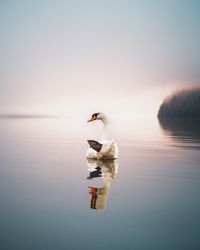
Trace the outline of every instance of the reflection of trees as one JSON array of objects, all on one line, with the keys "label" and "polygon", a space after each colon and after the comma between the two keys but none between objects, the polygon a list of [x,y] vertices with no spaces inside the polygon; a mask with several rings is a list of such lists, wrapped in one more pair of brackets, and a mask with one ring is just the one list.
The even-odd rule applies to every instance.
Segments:
[{"label": "reflection of trees", "polygon": [[[171,139],[177,142],[181,142],[183,144],[180,144],[184,147],[183,143],[187,144],[191,143],[191,147],[200,147],[200,119],[159,119],[160,126],[163,130],[163,132],[169,136],[170,136]],[[186,146],[190,146],[188,145],[184,145]]]},{"label": "reflection of trees", "polygon": [[106,203],[112,180],[115,178],[117,171],[118,165],[117,160],[108,160],[104,161],[96,160],[88,160],[88,165],[89,175],[88,179],[99,178],[97,177],[102,177],[103,183],[102,187],[98,187],[90,186],[89,188],[89,192],[91,196],[90,206],[94,209],[103,209],[106,207]]},{"label": "reflection of trees", "polygon": [[163,103],[161,105],[158,113],[158,117],[161,118],[173,117],[174,118],[200,118],[200,88],[195,88],[193,89],[180,91],[176,93],[165,99]]}]

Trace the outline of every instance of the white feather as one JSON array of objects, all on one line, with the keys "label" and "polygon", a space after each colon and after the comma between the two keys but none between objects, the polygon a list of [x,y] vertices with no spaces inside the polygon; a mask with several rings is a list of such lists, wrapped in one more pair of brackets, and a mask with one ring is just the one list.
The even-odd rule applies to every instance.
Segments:
[{"label": "white feather", "polygon": [[101,143],[103,145],[101,150],[98,152],[92,149],[93,148],[88,148],[87,152],[86,153],[86,157],[89,159],[117,159],[119,155],[119,150],[117,144],[117,143],[112,140],[111,141],[110,130],[110,126],[107,118],[103,113],[99,113],[96,120],[100,120],[103,122],[104,126],[103,134],[100,141],[98,142]]}]

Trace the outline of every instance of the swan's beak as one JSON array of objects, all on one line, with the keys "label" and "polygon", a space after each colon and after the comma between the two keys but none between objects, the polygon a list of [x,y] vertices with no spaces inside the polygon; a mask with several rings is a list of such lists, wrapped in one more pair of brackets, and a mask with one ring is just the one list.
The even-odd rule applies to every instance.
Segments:
[{"label": "swan's beak", "polygon": [[90,117],[92,118],[87,121],[88,122],[90,122],[96,120],[96,117]]},{"label": "swan's beak", "polygon": [[97,188],[93,187],[88,187],[89,194],[96,194],[97,192]]}]

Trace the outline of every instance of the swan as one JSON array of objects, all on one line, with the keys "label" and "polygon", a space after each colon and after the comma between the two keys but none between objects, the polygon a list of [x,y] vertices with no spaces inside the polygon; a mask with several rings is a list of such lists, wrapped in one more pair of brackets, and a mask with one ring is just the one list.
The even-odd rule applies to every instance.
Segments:
[{"label": "swan", "polygon": [[110,127],[108,119],[106,115],[102,113],[94,113],[88,121],[89,122],[95,121],[97,120],[101,120],[104,126],[104,129],[103,134],[101,138],[98,142],[93,140],[88,140],[88,141],[90,148],[89,147],[87,151],[86,154],[87,159],[97,159],[95,160],[104,159],[117,159],[119,154],[117,143],[112,140],[111,141],[110,132]]}]

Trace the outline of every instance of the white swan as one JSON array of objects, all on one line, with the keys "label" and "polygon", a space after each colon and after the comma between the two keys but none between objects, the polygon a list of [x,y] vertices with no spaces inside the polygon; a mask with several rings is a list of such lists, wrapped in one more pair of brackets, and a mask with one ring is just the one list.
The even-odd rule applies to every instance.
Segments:
[{"label": "white swan", "polygon": [[87,158],[90,159],[98,159],[96,160],[103,159],[114,159],[118,158],[119,152],[117,144],[110,138],[110,128],[107,116],[105,114],[101,113],[94,113],[90,119],[87,121],[89,122],[97,120],[101,120],[103,122],[104,128],[103,134],[102,137],[99,142],[92,140],[88,140],[88,142],[90,146],[87,151],[86,154]]}]

